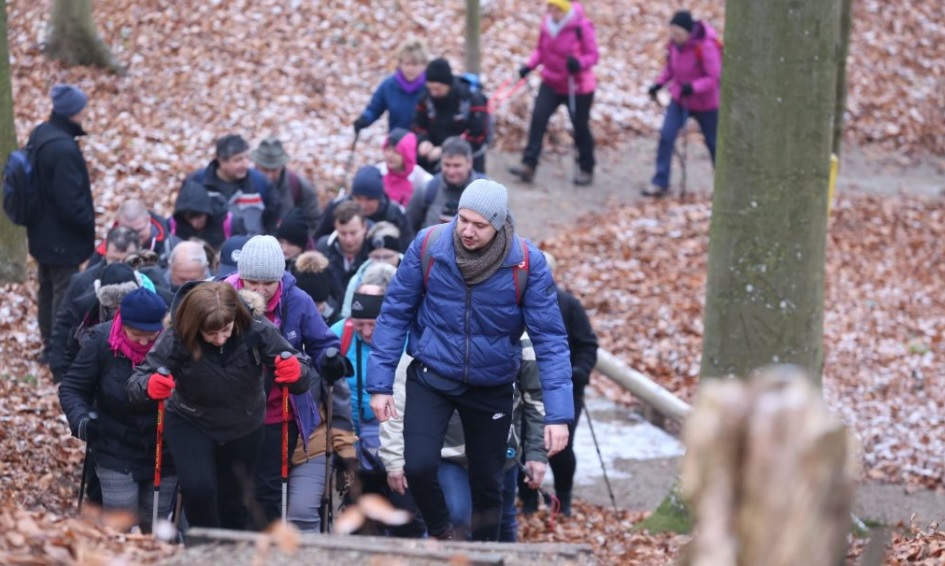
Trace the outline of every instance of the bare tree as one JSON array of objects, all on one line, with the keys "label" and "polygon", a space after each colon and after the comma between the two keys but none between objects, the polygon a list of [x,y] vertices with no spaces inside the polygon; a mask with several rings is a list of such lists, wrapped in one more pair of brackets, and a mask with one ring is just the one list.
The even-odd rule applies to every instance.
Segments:
[{"label": "bare tree", "polygon": [[478,74],[480,72],[481,52],[480,44],[481,28],[481,17],[480,0],[466,0],[466,18],[465,41],[465,72]]},{"label": "bare tree", "polygon": [[[15,127],[10,62],[7,35],[7,21],[6,2],[4,2],[4,9],[0,15],[0,156],[6,156],[17,147],[17,143]],[[26,269],[26,235],[24,229],[13,224],[5,214],[0,214],[0,282],[21,282],[25,279]]]},{"label": "bare tree", "polygon": [[115,58],[97,31],[92,13],[91,0],[54,0],[47,33],[45,51],[49,58],[62,61],[68,66],[97,66],[121,74],[125,71]]}]

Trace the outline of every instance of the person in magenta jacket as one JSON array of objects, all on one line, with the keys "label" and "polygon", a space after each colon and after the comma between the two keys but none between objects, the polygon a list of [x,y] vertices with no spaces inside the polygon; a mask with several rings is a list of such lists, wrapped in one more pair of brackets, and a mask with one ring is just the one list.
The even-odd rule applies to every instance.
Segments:
[{"label": "person in magenta jacket", "polygon": [[573,80],[575,99],[575,112],[571,117],[578,153],[579,170],[573,179],[574,185],[589,185],[593,180],[594,160],[594,140],[589,126],[590,112],[596,87],[596,78],[592,68],[600,60],[594,25],[586,16],[581,3],[564,0],[548,0],[548,13],[543,20],[537,46],[526,64],[518,72],[523,78],[540,65],[542,82],[534,106],[527,143],[521,165],[510,170],[524,182],[531,182],[537,166],[548,121],[559,105],[569,106],[570,88]]},{"label": "person in magenta jacket", "polygon": [[675,13],[670,22],[670,41],[668,45],[666,63],[658,79],[649,89],[649,94],[654,99],[661,88],[668,85],[672,100],[666,111],[657,152],[656,173],[652,179],[650,188],[644,191],[645,196],[661,197],[668,194],[673,147],[678,133],[691,115],[700,126],[713,163],[715,156],[722,54],[720,37],[710,24],[704,21],[695,21],[689,11],[680,11]]}]

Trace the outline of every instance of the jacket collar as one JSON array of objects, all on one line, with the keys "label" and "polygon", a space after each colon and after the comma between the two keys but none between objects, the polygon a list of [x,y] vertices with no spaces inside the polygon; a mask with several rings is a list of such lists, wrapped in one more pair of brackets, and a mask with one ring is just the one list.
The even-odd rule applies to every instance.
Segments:
[{"label": "jacket collar", "polygon": [[86,133],[80,125],[59,114],[52,112],[48,122],[55,127],[63,131],[73,137],[78,137],[87,135]]}]

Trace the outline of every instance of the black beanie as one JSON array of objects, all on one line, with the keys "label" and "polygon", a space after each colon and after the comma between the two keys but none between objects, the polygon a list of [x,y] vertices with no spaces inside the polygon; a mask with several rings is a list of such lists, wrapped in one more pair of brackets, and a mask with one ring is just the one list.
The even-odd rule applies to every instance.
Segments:
[{"label": "black beanie", "polygon": [[306,249],[309,241],[308,232],[308,226],[302,212],[299,208],[293,208],[281,221],[275,232],[275,237],[286,241],[303,249]]},{"label": "black beanie", "polygon": [[675,13],[669,24],[674,25],[686,30],[687,32],[691,32],[694,25],[694,21],[690,12],[685,10],[682,10]]},{"label": "black beanie", "polygon": [[298,256],[291,268],[291,273],[295,276],[297,287],[308,294],[317,303],[327,302],[331,295],[331,278],[328,268],[329,261],[321,253],[314,251],[308,251]]},{"label": "black beanie", "polygon": [[116,262],[107,265],[103,271],[100,280],[100,285],[104,286],[109,285],[115,285],[128,282],[137,282],[133,268],[126,263],[122,262]]},{"label": "black beanie", "polygon": [[437,58],[430,62],[427,67],[425,74],[427,82],[439,83],[449,85],[453,84],[454,79],[451,67],[448,61],[443,58]]}]

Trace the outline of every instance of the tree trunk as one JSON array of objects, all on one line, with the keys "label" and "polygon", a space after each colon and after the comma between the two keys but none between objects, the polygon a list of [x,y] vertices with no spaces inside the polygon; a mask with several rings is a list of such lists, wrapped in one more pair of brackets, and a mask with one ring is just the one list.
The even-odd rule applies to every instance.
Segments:
[{"label": "tree trunk", "polygon": [[[7,35],[7,21],[6,2],[4,2],[4,8],[0,17],[0,155],[4,158],[17,148],[11,79],[11,72]],[[24,229],[13,224],[5,214],[0,214],[0,283],[23,282],[26,274],[26,237]]]},{"label": "tree trunk", "polygon": [[843,127],[846,108],[847,83],[846,78],[846,67],[852,23],[852,8],[853,0],[841,0],[840,33],[838,48],[836,91],[836,104],[834,114],[833,135],[832,152],[839,157],[841,153],[843,137]]},{"label": "tree trunk", "polygon": [[765,368],[747,380],[714,380],[702,386],[684,430],[684,440],[687,450],[683,460],[681,490],[695,519],[692,542],[684,553],[683,566],[726,566],[763,564],[767,566],[834,566],[841,562],[851,524],[850,511],[859,470],[857,453],[851,434],[828,412],[819,389],[796,365]]},{"label": "tree trunk", "polygon": [[481,52],[480,46],[481,24],[480,0],[466,0],[466,19],[465,42],[465,72],[478,74],[480,72]]},{"label": "tree trunk", "polygon": [[61,61],[67,66],[97,66],[119,74],[124,74],[124,68],[116,61],[108,47],[97,32],[92,15],[91,0],[54,0],[47,33],[45,51],[49,58]]},{"label": "tree trunk", "polygon": [[795,363],[807,369],[818,382],[822,370],[825,261],[829,171],[837,66],[840,0],[796,0],[792,2],[759,2],[755,0],[729,0],[727,5],[725,68],[722,81],[719,137],[710,234],[702,376],[748,375],[749,370],[772,363]]}]

